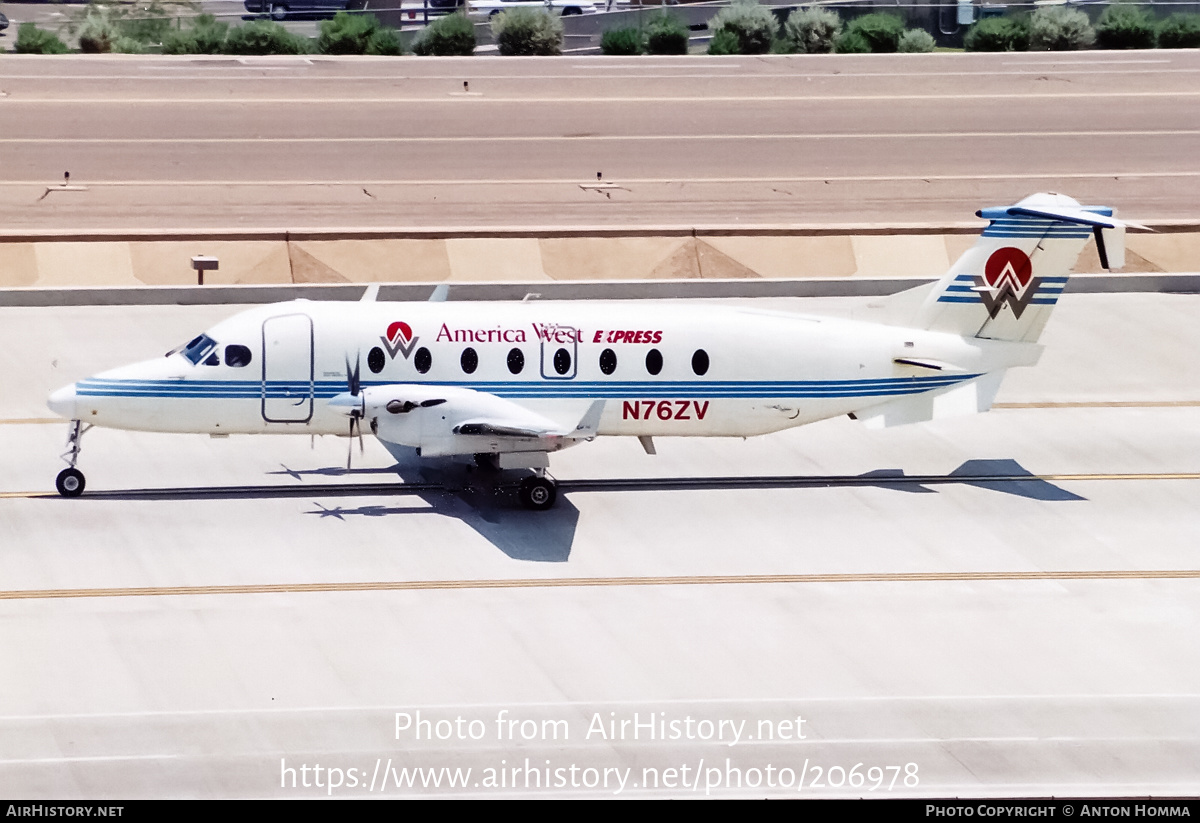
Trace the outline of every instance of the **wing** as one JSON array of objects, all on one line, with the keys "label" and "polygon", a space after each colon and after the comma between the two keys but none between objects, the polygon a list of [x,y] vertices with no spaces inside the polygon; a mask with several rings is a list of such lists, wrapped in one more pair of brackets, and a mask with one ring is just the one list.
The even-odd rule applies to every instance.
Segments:
[{"label": "wing", "polygon": [[593,400],[581,417],[576,415],[566,422],[539,413],[512,400],[469,388],[412,384],[394,384],[366,388],[353,400],[350,395],[340,395],[329,402],[332,407],[357,407],[376,435],[385,442],[418,448],[423,456],[444,456],[460,454],[553,451],[595,437],[604,405],[604,400]]}]

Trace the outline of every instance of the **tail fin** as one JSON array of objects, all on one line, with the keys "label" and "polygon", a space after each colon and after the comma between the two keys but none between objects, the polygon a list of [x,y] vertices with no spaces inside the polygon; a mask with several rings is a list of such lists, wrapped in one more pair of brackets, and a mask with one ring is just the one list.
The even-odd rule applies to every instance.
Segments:
[{"label": "tail fin", "polygon": [[975,337],[1022,342],[1036,342],[1082,250],[1093,235],[1097,240],[1101,261],[1107,269],[1124,266],[1124,227],[1138,225],[1114,219],[1111,207],[1083,206],[1063,194],[1033,194],[1013,206],[984,209],[976,214],[991,221],[975,245],[965,253],[938,283],[896,295],[895,308],[916,307],[895,320],[905,325]]}]

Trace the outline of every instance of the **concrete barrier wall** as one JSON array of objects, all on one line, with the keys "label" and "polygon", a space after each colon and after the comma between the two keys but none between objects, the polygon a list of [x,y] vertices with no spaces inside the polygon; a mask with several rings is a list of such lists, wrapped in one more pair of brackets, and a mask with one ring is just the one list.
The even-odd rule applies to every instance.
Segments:
[{"label": "concrete barrier wall", "polygon": [[[206,285],[284,285],[378,283],[540,283],[598,281],[753,280],[923,278],[941,275],[976,238],[978,229],[937,233],[915,232],[887,235],[871,233],[812,234],[768,233],[560,234],[541,237],[518,234],[468,237],[406,236],[325,239],[282,235],[275,238],[245,239],[199,235],[185,238],[0,239],[0,288],[183,286],[197,283],[190,257],[200,254],[218,256],[220,270],[205,274]],[[1129,235],[1126,273],[1200,272],[1200,231]],[[1076,269],[1084,273],[1101,270],[1094,246],[1088,246]]]}]

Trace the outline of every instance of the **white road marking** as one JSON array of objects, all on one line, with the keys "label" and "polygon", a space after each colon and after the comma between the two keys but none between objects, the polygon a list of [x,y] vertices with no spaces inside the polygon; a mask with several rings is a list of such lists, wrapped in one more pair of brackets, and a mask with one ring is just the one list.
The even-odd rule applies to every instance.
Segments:
[{"label": "white road marking", "polygon": [[475,104],[578,104],[582,103],[601,104],[616,103],[627,104],[702,103],[823,102],[856,103],[866,101],[951,101],[957,103],[967,100],[1035,100],[1161,98],[1192,98],[1200,96],[1200,90],[1126,92],[1122,91],[917,94],[825,95],[705,95],[699,92],[690,96],[629,96],[558,97],[486,95],[479,97],[452,96],[448,89],[446,94],[433,97],[378,96],[368,97],[339,96],[335,97],[168,97],[55,97],[31,98],[10,96],[0,101],[0,107],[19,105],[92,105],[109,106],[117,104],[138,105],[229,105],[242,106],[248,103],[260,105],[295,105],[299,103],[326,105],[365,105],[462,104],[466,99]]},{"label": "white road marking", "polygon": [[[1200,171],[1150,172],[1120,171],[1074,173],[975,174],[963,175],[890,175],[730,177],[690,178],[681,176],[662,178],[623,178],[613,181],[623,184],[665,185],[684,183],[692,184],[771,183],[938,182],[1030,180],[1155,179],[1188,178],[1200,177]],[[579,178],[413,179],[356,179],[341,180],[88,180],[90,187],[133,187],[156,186],[172,187],[235,186],[355,186],[370,185],[381,186],[504,185],[575,185],[586,181]],[[46,180],[0,181],[0,188],[32,186],[45,189]]]},{"label": "white road marking", "polygon": [[694,142],[728,140],[746,141],[797,140],[837,140],[917,139],[921,140],[998,138],[1013,139],[1200,136],[1200,129],[1179,129],[1173,130],[1055,131],[1031,132],[942,132],[723,134],[594,135],[446,136],[305,137],[120,137],[0,138],[0,144],[169,144],[342,143],[346,144],[395,143],[407,144],[422,143],[517,143],[559,141],[580,142],[667,141],[675,142],[688,141]]}]

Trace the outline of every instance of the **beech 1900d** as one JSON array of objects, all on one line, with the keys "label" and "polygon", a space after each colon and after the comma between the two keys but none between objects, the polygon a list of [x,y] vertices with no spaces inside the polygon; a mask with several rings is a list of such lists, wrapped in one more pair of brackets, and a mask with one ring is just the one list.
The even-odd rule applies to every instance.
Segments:
[{"label": "beech 1900d", "polygon": [[249,309],[214,326],[166,356],[97,374],[52,393],[49,408],[70,421],[66,469],[56,479],[63,496],[81,495],[85,478],[76,467],[82,433],[92,425],[132,430],[214,434],[297,433],[359,436],[365,425],[398,460],[405,456],[461,458],[495,470],[522,469],[519,497],[525,506],[543,510],[555,504],[556,485],[547,472],[550,453],[601,436],[637,436],[649,453],[655,436],[754,436],[845,414],[876,427],[989,410],[1007,368],[1036,364],[1041,333],[1081,250],[1094,235],[1105,268],[1123,266],[1125,226],[1108,207],[1084,206],[1063,195],[1038,193],[1014,205],[978,211],[989,223],[978,240],[938,282],[887,297],[881,322],[861,322],[739,307],[627,301],[389,303],[375,300],[375,287],[358,302],[295,301]]}]

